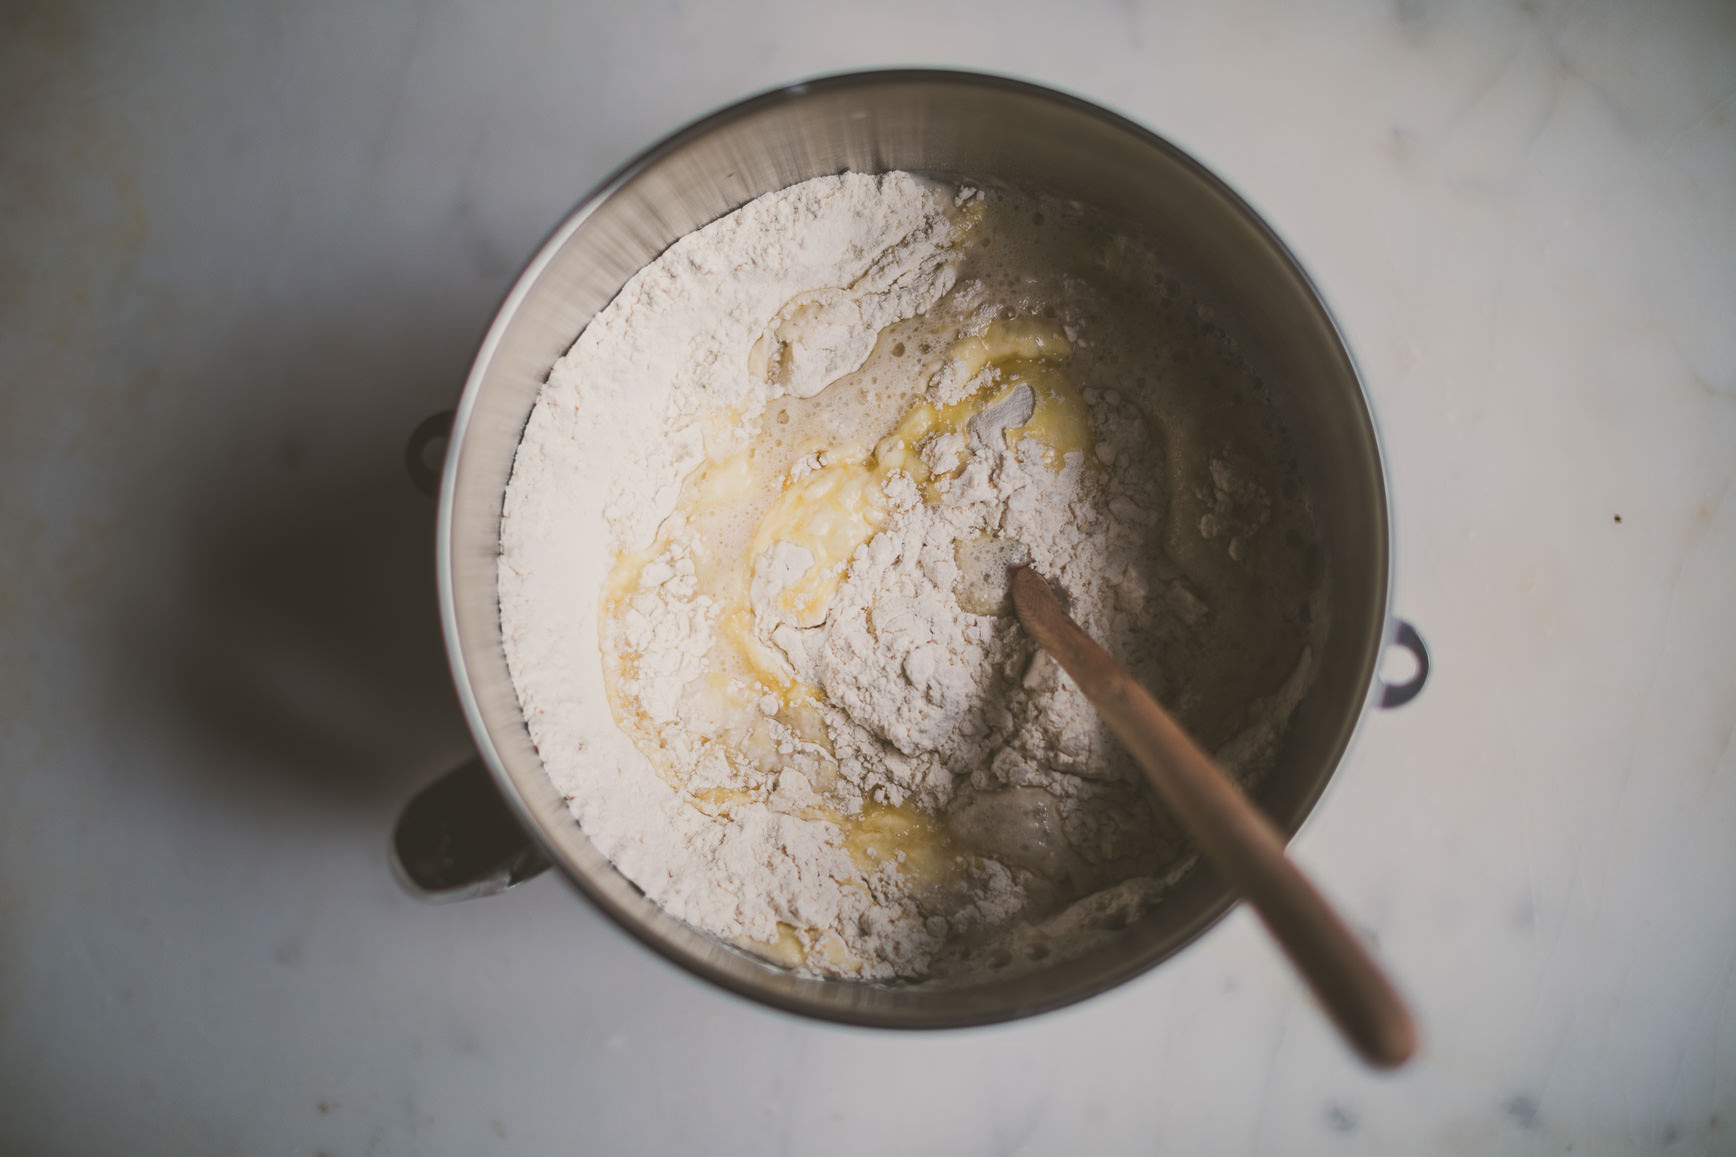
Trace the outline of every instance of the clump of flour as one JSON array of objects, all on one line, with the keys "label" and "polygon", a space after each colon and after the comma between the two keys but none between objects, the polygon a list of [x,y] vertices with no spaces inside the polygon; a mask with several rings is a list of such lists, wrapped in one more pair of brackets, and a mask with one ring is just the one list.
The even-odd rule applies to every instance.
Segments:
[{"label": "clump of flour", "polygon": [[[499,569],[503,635],[516,689],[544,765],[591,840],[652,899],[691,924],[806,968],[876,980],[967,973],[988,956],[1041,959],[1136,917],[1177,870],[1180,844],[1134,768],[1068,679],[960,569],[961,552],[1016,550],[1070,596],[1073,616],[1157,691],[1205,666],[1215,624],[1207,594],[1165,555],[1176,527],[1160,433],[1128,394],[1087,382],[1076,403],[1089,431],[1059,448],[1033,424],[1036,395],[972,356],[1005,318],[1020,356],[1053,359],[1069,343],[1083,349],[1094,300],[1083,289],[1040,300],[1025,280],[975,281],[960,275],[981,198],[899,174],[823,178],[765,196],[680,241],[628,283],[554,368],[523,435],[506,498]],[[901,468],[851,473],[840,449],[795,444],[793,430],[824,418],[843,430],[897,385],[913,381],[907,405],[982,404],[966,426],[925,435]],[[828,480],[821,527],[868,518],[873,531],[827,571],[810,547],[779,539],[749,558],[728,558],[765,477],[782,487]],[[1233,566],[1270,537],[1279,512],[1254,472],[1227,450],[1212,459],[1187,530]],[[1219,754],[1246,772],[1268,764],[1312,675],[1306,646],[1280,686],[1236,712]]]}]

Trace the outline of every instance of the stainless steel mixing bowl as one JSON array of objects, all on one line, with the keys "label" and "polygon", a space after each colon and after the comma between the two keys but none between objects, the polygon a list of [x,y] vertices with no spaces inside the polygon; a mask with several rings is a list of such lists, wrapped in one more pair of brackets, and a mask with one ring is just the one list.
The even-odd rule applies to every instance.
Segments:
[{"label": "stainless steel mixing bowl", "polygon": [[887,71],[829,77],[747,99],[672,135],[630,163],[578,206],[531,261],[502,306],[478,354],[451,428],[439,494],[438,577],[447,652],[482,763],[510,812],[497,812],[479,771],[456,773],[412,803],[395,842],[400,876],[423,891],[457,896],[499,889],[552,860],[602,911],[650,947],[721,987],[786,1010],[832,1020],[888,1027],[944,1027],[1008,1020],[1084,999],[1151,968],[1205,932],[1233,903],[1222,884],[1202,866],[1108,946],[1035,972],[973,984],[887,986],[795,976],[667,916],[590,844],[544,772],[525,725],[504,658],[497,603],[496,568],[503,495],[521,431],[549,369],[629,277],[682,235],[769,191],[838,171],[910,170],[959,181],[986,180],[1076,199],[1152,243],[1190,275],[1195,291],[1238,319],[1237,329],[1288,425],[1316,503],[1328,565],[1330,638],[1315,685],[1298,710],[1278,764],[1262,783],[1258,800],[1287,835],[1294,833],[1326,786],[1367,707],[1408,699],[1422,682],[1383,688],[1376,663],[1394,637],[1424,658],[1414,633],[1389,619],[1389,512],[1380,449],[1357,370],[1324,304],[1296,261],[1259,217],[1224,184],[1170,143],[1132,122],[1079,99],[1009,79],[957,72]]}]

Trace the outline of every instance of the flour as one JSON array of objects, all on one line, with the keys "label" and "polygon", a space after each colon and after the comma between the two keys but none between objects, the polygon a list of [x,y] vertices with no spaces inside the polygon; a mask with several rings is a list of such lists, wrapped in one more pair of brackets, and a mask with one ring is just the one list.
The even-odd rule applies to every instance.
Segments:
[{"label": "flour", "polygon": [[[503,635],[515,685],[542,762],[592,842],[655,901],[691,924],[795,967],[871,980],[973,973],[989,958],[1039,960],[1138,916],[1183,863],[1173,827],[1081,694],[959,563],[961,558],[1026,558],[1070,597],[1073,617],[1159,692],[1184,682],[1205,737],[1250,773],[1270,763],[1312,675],[1311,648],[1287,643],[1278,687],[1211,657],[1222,628],[1209,594],[1171,555],[1211,571],[1273,564],[1272,537],[1305,524],[1295,506],[1273,497],[1249,448],[1169,452],[1140,401],[1102,383],[1111,356],[1092,328],[1108,301],[1078,277],[1049,274],[1007,227],[1029,210],[897,174],[822,178],[762,198],[681,240],[629,282],[554,368],[528,423],[507,489],[499,571]],[[1176,476],[1200,479],[1185,493],[1170,492]]]}]

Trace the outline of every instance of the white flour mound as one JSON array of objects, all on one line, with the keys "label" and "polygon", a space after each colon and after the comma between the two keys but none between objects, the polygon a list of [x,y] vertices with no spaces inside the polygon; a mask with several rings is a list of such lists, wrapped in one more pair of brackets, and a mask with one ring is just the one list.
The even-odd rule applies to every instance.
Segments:
[{"label": "white flour mound", "polygon": [[[839,906],[866,907],[859,894],[842,895],[834,879],[850,875],[849,858],[827,826],[761,807],[738,809],[729,824],[704,815],[662,778],[614,723],[599,661],[598,596],[616,551],[647,548],[687,474],[710,453],[753,437],[756,416],[778,395],[809,396],[863,361],[884,326],[924,311],[953,285],[951,191],[902,173],[873,177],[851,174],[814,180],[762,197],[680,240],[627,283],[554,368],[523,433],[504,503],[498,584],[506,657],[531,734],[546,769],[593,843],[650,897],[679,918],[731,939],[773,940],[780,920],[826,927],[847,918]],[[669,657],[667,704],[709,646],[703,605],[654,623],[659,653]],[[675,605],[693,569],[665,576]],[[780,340],[786,326],[803,332],[799,345]]]},{"label": "white flour mound", "polygon": [[[1134,768],[1074,686],[1008,616],[978,605],[959,553],[1020,545],[1036,568],[1070,596],[1073,617],[1162,694],[1165,662],[1202,648],[1209,607],[1163,554],[1168,500],[1163,444],[1139,406],[1117,391],[1087,387],[1073,400],[1090,429],[1050,446],[1032,433],[1033,387],[1010,388],[959,428],[930,435],[881,480],[885,520],[852,554],[822,612],[785,598],[817,564],[807,547],[778,540],[754,559],[735,608],[707,593],[708,543],[677,510],[684,479],[749,445],[768,454],[759,423],[777,398],[812,398],[865,365],[885,327],[920,317],[909,342],[930,323],[977,337],[1013,306],[959,275],[960,210],[972,196],[896,173],[822,178],[765,196],[679,241],[626,285],[554,368],[525,429],[505,498],[499,576],[501,619],[510,673],[544,766],[595,846],[669,913],[734,943],[752,943],[816,970],[871,979],[961,975],[1011,950],[1038,961],[1123,924],[1161,891],[1179,848]],[[1267,520],[1268,494],[1249,477],[1213,464],[1218,497],[1198,531],[1236,562]],[[1312,669],[1306,648],[1294,673],[1271,698],[1255,704],[1219,757],[1241,771],[1269,762]],[[816,693],[805,723],[768,683],[737,677],[720,700],[719,640],[738,638],[743,615],[761,656]],[[850,840],[889,816],[933,831],[887,855]],[[927,400],[945,407],[994,379],[934,376]],[[634,712],[637,745],[612,714],[610,690]],[[822,468],[823,453],[789,468],[787,484]],[[610,568],[623,553],[639,568],[625,587]],[[617,608],[601,623],[601,591],[613,580]],[[1054,324],[1074,336],[1065,299]]]}]

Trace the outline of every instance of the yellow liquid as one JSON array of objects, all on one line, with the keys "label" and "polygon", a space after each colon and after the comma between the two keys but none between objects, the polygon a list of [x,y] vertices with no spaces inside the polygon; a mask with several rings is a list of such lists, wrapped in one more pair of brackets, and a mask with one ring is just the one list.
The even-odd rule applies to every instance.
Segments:
[{"label": "yellow liquid", "polygon": [[[773,720],[828,754],[831,748],[820,708],[822,691],[795,678],[782,654],[765,644],[749,600],[756,560],[780,544],[806,551],[812,562],[775,599],[779,615],[797,626],[819,625],[847,572],[852,557],[891,517],[887,483],[903,473],[933,502],[940,482],[964,469],[969,449],[949,471],[935,476],[920,454],[926,442],[943,434],[966,436],[971,419],[1021,386],[1031,387],[1034,405],[1028,422],[1004,431],[1008,446],[1033,440],[1056,470],[1070,453],[1089,449],[1089,412],[1079,392],[1059,365],[1072,351],[1058,324],[1036,316],[994,322],[981,334],[943,342],[927,360],[906,357],[922,335],[923,318],[890,327],[862,368],[809,399],[780,398],[758,419],[759,435],[745,446],[705,462],[686,479],[674,511],[650,548],[618,556],[603,595],[604,621],[617,627],[630,610],[646,567],[663,558],[678,534],[690,547],[698,594],[714,599],[717,610],[706,674],[688,686],[683,696],[715,725],[698,742],[704,750],[722,755],[750,786],[714,787],[688,794],[693,807],[724,822],[741,806],[765,802],[783,759],[771,734]],[[822,801],[803,817],[833,823],[858,872],[858,886],[891,864],[908,887],[945,887],[966,860],[937,820],[908,803],[896,807],[866,799],[852,814],[828,798],[829,779],[822,759],[820,774],[809,776]],[[681,790],[680,774],[664,751],[658,724],[620,690],[618,676],[608,680],[616,718],[667,781]],[[754,946],[772,959],[797,963],[811,955],[842,965],[844,946],[836,937],[784,926],[777,941]],[[975,392],[950,405],[936,406],[922,392],[934,370],[950,361],[969,378],[992,369]],[[632,673],[637,656],[620,653],[613,677]],[[792,471],[804,459],[811,469]]]}]

